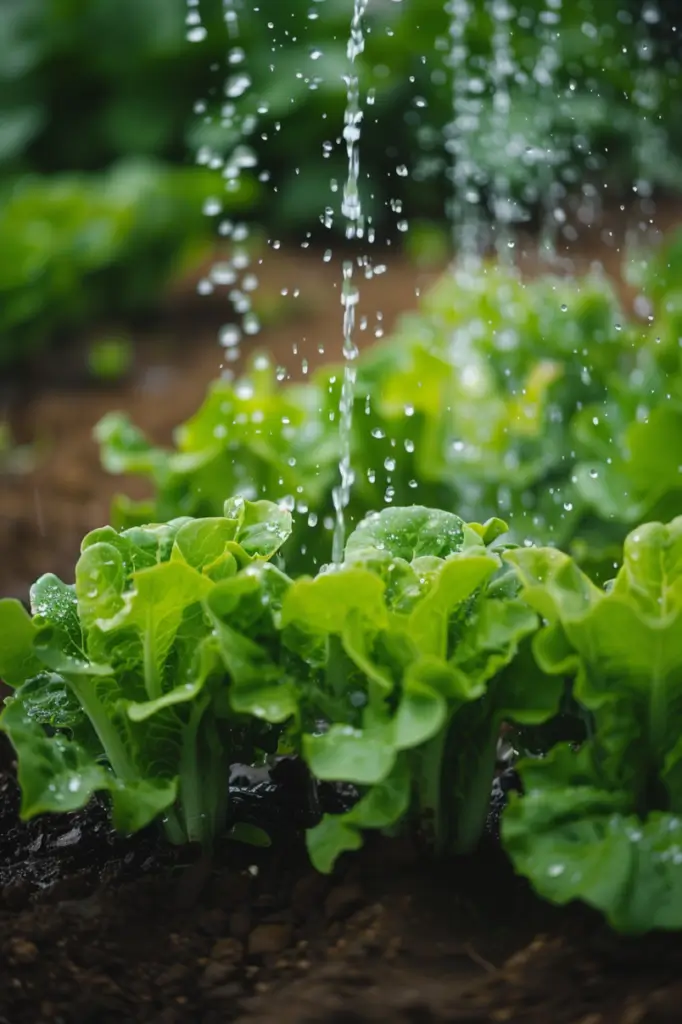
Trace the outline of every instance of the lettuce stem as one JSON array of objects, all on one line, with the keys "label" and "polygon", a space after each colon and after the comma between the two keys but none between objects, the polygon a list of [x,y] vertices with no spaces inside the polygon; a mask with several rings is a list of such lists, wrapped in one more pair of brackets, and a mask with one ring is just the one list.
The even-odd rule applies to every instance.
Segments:
[{"label": "lettuce stem", "polygon": [[71,675],[67,681],[92,725],[97,735],[114,772],[123,781],[133,781],[136,777],[135,770],[131,764],[123,741],[102,703],[97,695],[91,678],[77,679]]},{"label": "lettuce stem", "polygon": [[162,684],[159,675],[156,663],[153,638],[153,628],[149,622],[144,632],[143,641],[143,664],[145,685],[145,689],[149,700],[157,700],[162,694]]}]

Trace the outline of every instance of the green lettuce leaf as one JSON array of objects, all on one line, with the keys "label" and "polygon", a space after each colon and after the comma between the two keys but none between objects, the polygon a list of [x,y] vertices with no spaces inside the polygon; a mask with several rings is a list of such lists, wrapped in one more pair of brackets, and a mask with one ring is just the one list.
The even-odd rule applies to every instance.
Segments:
[{"label": "green lettuce leaf", "polygon": [[534,640],[535,659],[545,672],[573,679],[574,698],[590,715],[589,739],[578,755],[563,746],[550,757],[520,767],[527,795],[512,802],[503,821],[504,841],[516,865],[543,894],[559,903],[581,898],[602,910],[616,928],[630,932],[682,926],[682,858],[677,857],[682,797],[679,773],[682,679],[682,517],[666,525],[654,522],[637,528],[626,539],[623,565],[608,590],[598,590],[565,555],[551,550],[517,550],[506,555],[523,580],[525,600],[541,614],[546,624]]},{"label": "green lettuce leaf", "polygon": [[[172,842],[200,841],[208,846],[226,826],[230,760],[257,757],[258,733],[255,722],[256,706],[244,697],[254,679],[264,683],[253,658],[238,660],[233,651],[248,648],[267,660],[267,642],[276,647],[275,621],[289,580],[265,560],[275,554],[291,529],[291,514],[273,504],[235,499],[225,503],[225,516],[196,521],[183,516],[167,523],[134,526],[120,533],[110,528],[97,530],[84,539],[72,587],[47,574],[31,590],[32,619],[17,602],[0,602],[0,666],[15,690],[0,720],[18,754],[23,816],[83,807],[96,791],[109,795],[115,828],[132,832],[160,817]],[[262,717],[281,722],[296,708],[291,699],[285,706],[286,685],[281,687],[277,709],[273,692]],[[233,638],[229,656],[225,636]]]},{"label": "green lettuce leaf", "polygon": [[[456,515],[418,507],[390,508],[366,518],[348,539],[344,564],[292,583],[282,604],[283,643],[309,665],[310,675],[297,689],[299,748],[313,775],[320,780],[351,782],[363,790],[358,809],[340,817],[327,816],[309,838],[316,864],[328,867],[342,850],[358,847],[362,828],[385,828],[403,818],[430,833],[440,853],[477,842],[483,828],[494,769],[499,726],[505,717],[541,722],[556,712],[561,689],[535,669],[538,683],[517,694],[514,680],[497,681],[518,652],[522,641],[537,628],[537,615],[517,598],[518,583],[494,547],[507,525],[498,520],[484,525],[466,524]],[[478,738],[484,746],[473,782],[453,755],[464,746],[470,721],[461,714],[470,704],[478,708]],[[406,781],[389,817],[379,810],[387,793],[394,794],[395,772]],[[458,784],[447,773],[454,768]],[[363,817],[363,807],[376,809]]]}]

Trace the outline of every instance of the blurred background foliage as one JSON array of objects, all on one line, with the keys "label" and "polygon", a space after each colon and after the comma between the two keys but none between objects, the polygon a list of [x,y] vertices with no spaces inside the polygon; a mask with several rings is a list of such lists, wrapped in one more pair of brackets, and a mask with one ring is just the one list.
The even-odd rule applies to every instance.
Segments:
[{"label": "blurred background foliage", "polygon": [[[239,35],[229,36],[223,0],[199,0],[202,32],[187,26],[187,0],[0,0],[0,368],[35,350],[57,334],[110,311],[131,312],[152,302],[171,274],[208,243],[213,231],[202,211],[206,198],[218,195],[223,207],[263,223],[278,237],[296,242],[326,230],[320,222],[327,206],[334,220],[347,162],[342,130],[351,0],[233,0]],[[396,232],[397,221],[440,221],[451,189],[443,130],[453,119],[450,19],[467,5],[473,10],[465,35],[468,62],[456,81],[472,87],[480,125],[469,141],[481,191],[501,174],[529,214],[544,203],[560,201],[563,191],[608,184],[609,194],[675,187],[682,179],[682,124],[680,117],[679,33],[674,30],[676,0],[563,0],[485,0],[434,0],[370,0],[367,45],[359,61],[363,90],[374,102],[366,107],[361,156],[366,206],[381,240]],[[507,118],[494,114],[493,97],[493,11],[509,25],[514,68],[508,79],[511,104]]]}]

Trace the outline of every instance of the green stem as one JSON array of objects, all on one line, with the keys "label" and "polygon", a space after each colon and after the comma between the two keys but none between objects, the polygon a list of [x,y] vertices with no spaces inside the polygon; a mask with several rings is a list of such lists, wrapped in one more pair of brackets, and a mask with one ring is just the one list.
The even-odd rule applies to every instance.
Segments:
[{"label": "green stem", "polygon": [[433,840],[436,853],[443,853],[446,843],[446,831],[442,805],[442,780],[443,760],[449,726],[448,721],[439,733],[414,753],[417,764],[416,774],[417,804],[421,820],[430,821],[433,832]]},{"label": "green stem", "polygon": [[71,677],[67,680],[97,735],[114,772],[123,781],[131,781],[136,778],[136,773],[130,761],[124,744],[118,731],[111,720],[106,710],[95,691],[92,678]]},{"label": "green stem", "polygon": [[491,722],[490,736],[480,749],[473,773],[469,774],[470,762],[466,763],[467,779],[472,780],[465,790],[457,823],[457,832],[452,852],[459,854],[469,854],[474,851],[481,838],[487,817],[490,804],[490,798],[497,757],[498,729]]},{"label": "green stem", "polygon": [[170,844],[179,846],[187,843],[187,836],[181,822],[177,811],[173,806],[166,811],[162,820],[164,833]]},{"label": "green stem", "polygon": [[153,630],[149,621],[144,632],[143,643],[143,660],[145,687],[146,692],[149,700],[157,700],[162,694],[162,686],[157,667],[154,655]]},{"label": "green stem", "polygon": [[343,695],[347,688],[347,669],[345,653],[341,636],[331,635],[328,642],[329,646],[326,673],[326,682],[336,698]]},{"label": "green stem", "polygon": [[651,751],[657,753],[665,749],[665,741],[667,721],[667,708],[665,680],[655,667],[652,677],[649,706],[649,741]]},{"label": "green stem", "polygon": [[649,747],[647,760],[649,769],[641,791],[640,802],[642,806],[639,811],[644,815],[652,809],[667,809],[668,803],[665,787],[661,783],[660,775],[661,759],[666,747],[666,739],[668,716],[667,690],[665,677],[660,668],[658,657],[652,669],[649,705],[649,722],[648,737]]},{"label": "green stem", "polygon": [[195,702],[191,710],[189,722],[184,728],[183,733],[180,767],[179,798],[181,817],[184,823],[184,830],[188,842],[200,842],[206,846],[206,832],[210,825],[206,818],[202,788],[201,767],[202,759],[198,742],[199,730],[207,700]]},{"label": "green stem", "polygon": [[213,718],[205,719],[204,740],[208,754],[206,776],[206,798],[204,802],[208,812],[206,816],[207,830],[205,838],[205,847],[212,844],[226,825],[229,795],[229,756],[227,756],[217,723]]},{"label": "green stem", "polygon": [[210,700],[207,696],[203,701],[196,703],[192,709],[189,722],[184,729],[180,768],[179,801],[179,816],[182,824],[186,842],[199,842],[206,851],[211,849],[218,834],[226,823],[229,777],[229,760],[226,756],[216,723],[204,714]]}]

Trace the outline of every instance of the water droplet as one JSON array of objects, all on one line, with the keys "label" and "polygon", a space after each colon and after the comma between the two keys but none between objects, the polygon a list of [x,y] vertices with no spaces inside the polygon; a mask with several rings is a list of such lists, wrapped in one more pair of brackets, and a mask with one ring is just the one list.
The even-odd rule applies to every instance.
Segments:
[{"label": "water droplet", "polygon": [[261,325],[256,313],[250,312],[244,317],[243,324],[244,332],[249,335],[254,335],[259,332]]},{"label": "water droplet", "polygon": [[237,325],[231,324],[221,327],[219,334],[219,340],[221,345],[225,348],[232,348],[239,345],[241,338],[241,332]]},{"label": "water droplet", "polygon": [[230,99],[238,98],[244,94],[251,84],[251,77],[243,72],[228,79],[225,85],[225,93]]}]

